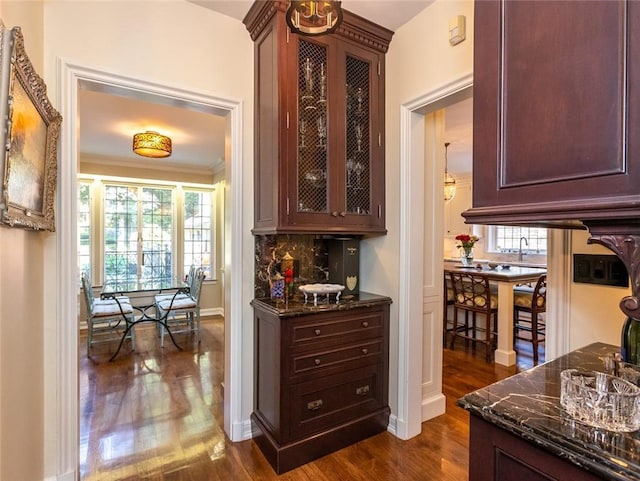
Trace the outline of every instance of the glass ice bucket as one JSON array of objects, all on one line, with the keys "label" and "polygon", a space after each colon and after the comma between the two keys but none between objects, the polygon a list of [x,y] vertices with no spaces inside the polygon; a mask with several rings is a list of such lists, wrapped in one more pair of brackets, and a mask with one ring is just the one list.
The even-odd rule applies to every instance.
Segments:
[{"label": "glass ice bucket", "polygon": [[619,377],[596,371],[582,371],[575,369],[569,369],[561,372],[561,406],[575,419],[594,427],[617,432],[631,432],[640,429],[640,388],[633,384]]}]

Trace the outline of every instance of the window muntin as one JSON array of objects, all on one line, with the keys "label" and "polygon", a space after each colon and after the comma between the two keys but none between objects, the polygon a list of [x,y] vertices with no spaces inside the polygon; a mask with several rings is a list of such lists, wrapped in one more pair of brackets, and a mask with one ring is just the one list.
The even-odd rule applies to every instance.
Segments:
[{"label": "window muntin", "polygon": [[526,241],[522,240],[522,251],[526,253],[535,254],[546,254],[547,248],[547,229],[538,227],[502,226],[489,226],[489,251],[502,253],[509,252],[519,252],[521,243],[521,238],[525,237]]},{"label": "window muntin", "polygon": [[91,230],[91,204],[92,200],[91,191],[91,184],[87,182],[79,182],[78,187],[77,214],[77,259],[78,275],[83,272],[90,272],[92,259],[91,252],[92,239]]},{"label": "window muntin", "polygon": [[183,216],[184,222],[183,235],[184,252],[183,265],[184,272],[188,272],[191,266],[200,267],[204,270],[205,278],[211,278],[212,264],[212,228],[213,224],[212,219],[212,197],[211,192],[185,189],[184,194],[184,209]]},{"label": "window muntin", "polygon": [[133,281],[140,277],[151,280],[172,279],[173,225],[172,189],[106,184],[104,190],[104,279],[111,281]]},{"label": "window muntin", "polygon": [[[92,222],[90,236],[82,235],[82,241],[90,244],[88,248],[78,248],[78,252],[90,252],[91,256],[78,258],[85,268],[95,272],[95,285],[104,284],[109,266],[109,276],[120,281],[137,280],[138,276],[157,280],[185,276],[191,264],[184,266],[186,250],[195,258],[201,258],[208,280],[215,280],[216,245],[215,222],[216,203],[215,186],[161,182],[152,180],[84,175],[78,181],[78,195],[83,197],[84,207],[79,207],[78,221],[86,222],[87,211]],[[192,232],[192,236],[200,236],[201,250],[185,244],[185,214],[197,208],[202,229],[197,233]],[[185,192],[198,192],[194,200],[185,200]],[[90,197],[87,201],[87,190],[83,185],[90,185]],[[83,224],[78,223],[78,233],[82,232]],[[192,204],[185,210],[185,202]],[[208,221],[209,229],[204,228]]]}]

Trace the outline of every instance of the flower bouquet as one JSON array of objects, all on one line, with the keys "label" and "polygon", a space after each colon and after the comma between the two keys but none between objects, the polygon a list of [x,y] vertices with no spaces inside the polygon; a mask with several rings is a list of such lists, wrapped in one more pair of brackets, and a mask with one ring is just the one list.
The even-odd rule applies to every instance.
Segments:
[{"label": "flower bouquet", "polygon": [[454,238],[460,243],[455,247],[462,249],[461,256],[461,261],[464,266],[470,266],[472,262],[473,258],[473,248],[475,244],[479,239],[479,237],[475,235],[459,234]]}]

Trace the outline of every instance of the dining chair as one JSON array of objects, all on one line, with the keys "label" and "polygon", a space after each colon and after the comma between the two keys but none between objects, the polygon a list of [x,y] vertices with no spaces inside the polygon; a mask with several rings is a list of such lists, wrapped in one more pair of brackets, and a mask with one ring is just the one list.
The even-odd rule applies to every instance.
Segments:
[{"label": "dining chair", "polygon": [[[497,328],[498,296],[496,292],[492,292],[491,286],[487,275],[479,273],[465,273],[449,271],[449,275],[454,294],[454,304],[453,326],[450,332],[450,342],[449,347],[453,350],[457,337],[473,342],[475,348],[475,343],[485,344],[486,353],[485,358],[489,363],[497,346]],[[460,313],[464,313],[464,321],[461,322]]]},{"label": "dining chair", "polygon": [[196,332],[199,344],[200,342],[200,303],[202,284],[205,276],[204,272],[201,268],[197,268],[193,277],[192,283],[188,294],[180,295],[181,293],[175,295],[169,296],[165,294],[157,295],[155,304],[157,313],[157,318],[163,320],[167,327],[159,323],[161,342],[161,347],[164,347],[164,338],[167,328],[171,329],[171,334],[186,332]]},{"label": "dining chair", "polygon": [[[115,340],[119,341],[134,321],[134,311],[130,299],[126,296],[116,296],[105,299],[95,299],[93,292],[93,288],[89,272],[82,272],[81,277],[83,294],[86,310],[86,319],[88,332],[87,339],[87,356],[90,356],[92,346],[97,343],[110,342]],[[135,332],[132,326],[126,334],[125,339],[131,339],[132,350],[135,350]]]},{"label": "dining chair", "polygon": [[546,311],[546,286],[547,276],[544,274],[539,277],[536,283],[535,287],[521,286],[514,287],[514,311],[513,315],[514,323],[514,348],[516,340],[522,340],[532,343],[534,364],[537,364],[539,357],[539,344],[545,341],[546,322],[544,314]]}]

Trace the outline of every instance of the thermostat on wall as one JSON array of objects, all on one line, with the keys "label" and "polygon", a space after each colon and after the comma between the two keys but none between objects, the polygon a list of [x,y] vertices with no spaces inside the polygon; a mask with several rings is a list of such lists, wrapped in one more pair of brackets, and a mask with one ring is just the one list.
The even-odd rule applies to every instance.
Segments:
[{"label": "thermostat on wall", "polygon": [[449,20],[449,41],[452,46],[454,46],[460,43],[465,40],[466,36],[466,19],[464,15],[459,15]]}]

